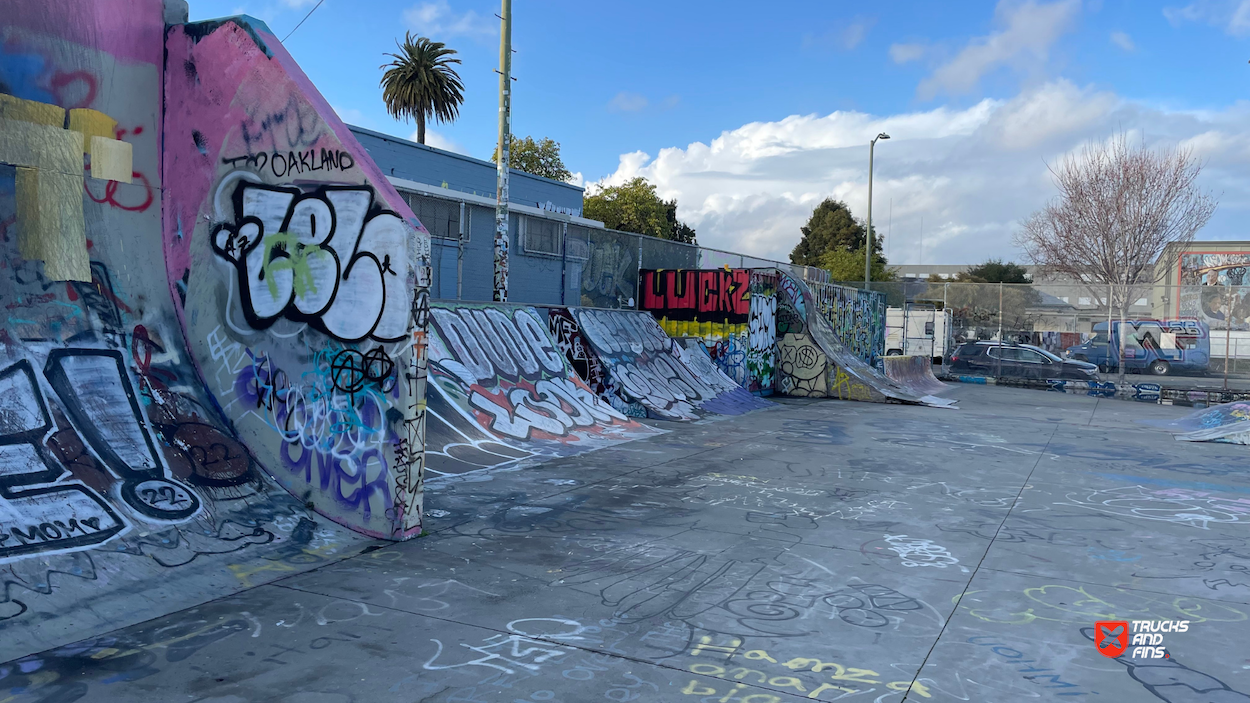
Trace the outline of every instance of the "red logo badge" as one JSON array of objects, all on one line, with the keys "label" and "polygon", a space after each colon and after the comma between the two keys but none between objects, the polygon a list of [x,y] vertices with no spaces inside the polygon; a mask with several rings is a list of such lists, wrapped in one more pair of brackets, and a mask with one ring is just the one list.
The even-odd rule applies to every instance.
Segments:
[{"label": "red logo badge", "polygon": [[1129,639],[1129,623],[1125,621],[1096,621],[1095,626],[1095,640],[1099,653],[1111,658],[1119,657],[1127,650]]}]

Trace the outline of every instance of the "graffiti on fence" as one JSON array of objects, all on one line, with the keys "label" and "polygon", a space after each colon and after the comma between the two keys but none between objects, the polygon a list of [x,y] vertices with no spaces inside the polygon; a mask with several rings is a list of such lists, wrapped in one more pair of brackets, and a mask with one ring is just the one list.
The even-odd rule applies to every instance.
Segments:
[{"label": "graffiti on fence", "polygon": [[840,285],[809,282],[821,313],[829,321],[845,348],[867,364],[874,366],[884,354],[885,334],[885,300],[883,294]]},{"label": "graffiti on fence", "polygon": [[633,307],[636,293],[638,263],[637,246],[626,237],[613,238],[609,235],[595,233],[589,242],[571,237],[567,241],[568,250],[569,290],[580,290],[580,305],[614,308]]}]

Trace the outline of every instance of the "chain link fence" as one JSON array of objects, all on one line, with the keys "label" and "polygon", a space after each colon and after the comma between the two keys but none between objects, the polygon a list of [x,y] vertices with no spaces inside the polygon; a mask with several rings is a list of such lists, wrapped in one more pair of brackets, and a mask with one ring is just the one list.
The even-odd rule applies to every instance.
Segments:
[{"label": "chain link fence", "polygon": [[[1098,366],[1103,379],[1115,378],[1122,368],[1135,381],[1150,380],[1180,387],[1250,389],[1250,285],[1213,277],[1175,285],[1149,284],[1100,286],[1076,282],[1020,284],[975,283],[916,279],[871,283],[866,288],[881,293],[885,300],[885,354],[928,355],[937,363],[949,363],[950,355],[962,344],[981,341],[1031,345],[1061,358],[1087,361]],[[862,281],[841,284],[865,289]]]}]

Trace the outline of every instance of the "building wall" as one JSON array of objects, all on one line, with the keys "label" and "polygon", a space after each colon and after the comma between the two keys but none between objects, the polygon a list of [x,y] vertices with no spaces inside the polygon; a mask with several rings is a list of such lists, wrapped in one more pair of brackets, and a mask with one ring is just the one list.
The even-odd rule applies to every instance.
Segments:
[{"label": "building wall", "polygon": [[1163,268],[1153,296],[1156,317],[1172,317],[1195,318],[1207,323],[1213,329],[1250,330],[1250,241],[1196,241],[1178,246],[1170,246],[1161,259]]},{"label": "building wall", "polygon": [[[365,149],[386,175],[492,198],[496,196],[496,167],[494,163],[430,147],[358,127],[349,127]],[[511,169],[509,180],[509,195],[511,202],[540,208],[548,203],[581,216],[583,188]]]}]

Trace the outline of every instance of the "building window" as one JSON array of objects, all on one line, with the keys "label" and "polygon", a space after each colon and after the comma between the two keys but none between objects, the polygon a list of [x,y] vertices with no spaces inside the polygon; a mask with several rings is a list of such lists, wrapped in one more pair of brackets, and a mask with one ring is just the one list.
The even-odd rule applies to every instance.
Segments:
[{"label": "building window", "polygon": [[571,260],[585,260],[589,259],[589,231],[587,228],[570,224],[565,231],[565,245],[566,249],[564,255]]},{"label": "building window", "polygon": [[[455,240],[460,237],[460,202],[440,199],[403,191],[402,195],[420,221],[433,237]],[[464,240],[469,241],[469,229],[466,225],[464,232]]]},{"label": "building window", "polygon": [[1135,306],[1145,306],[1149,304],[1148,299],[1143,297],[1136,300],[1133,304]]},{"label": "building window", "polygon": [[1079,297],[1078,304],[1082,306],[1087,306],[1091,305],[1091,298],[1087,297]]},{"label": "building window", "polygon": [[562,250],[563,222],[530,216],[520,216],[520,233],[523,249],[527,254],[542,254],[556,256],[561,256]]},{"label": "building window", "polygon": [[1059,299],[1064,303],[1070,303],[1070,299],[1069,296],[1064,296]]}]

